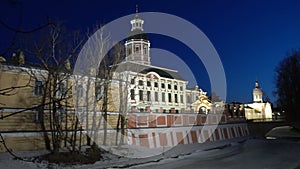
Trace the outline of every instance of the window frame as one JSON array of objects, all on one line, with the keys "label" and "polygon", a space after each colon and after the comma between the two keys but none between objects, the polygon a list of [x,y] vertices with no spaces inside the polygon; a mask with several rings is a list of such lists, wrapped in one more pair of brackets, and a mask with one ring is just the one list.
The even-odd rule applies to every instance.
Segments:
[{"label": "window frame", "polygon": [[[44,92],[44,88],[43,90],[44,86],[44,81],[40,79],[35,79],[33,91],[33,95],[36,96],[43,96]],[[41,84],[36,84],[39,83]]]}]

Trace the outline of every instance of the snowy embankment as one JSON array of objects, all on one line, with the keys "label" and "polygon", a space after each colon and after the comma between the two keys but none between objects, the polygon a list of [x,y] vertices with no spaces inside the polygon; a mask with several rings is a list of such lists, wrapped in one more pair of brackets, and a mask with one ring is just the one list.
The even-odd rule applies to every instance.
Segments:
[{"label": "snowy embankment", "polygon": [[[195,154],[199,155],[206,159],[212,159],[216,157],[226,156],[233,153],[237,153],[240,149],[240,142],[248,138],[239,138],[237,139],[226,140],[220,141],[203,143],[201,144],[179,145],[167,151],[163,152],[159,155],[154,156],[145,158],[125,158],[121,157],[111,154],[105,154],[104,157],[105,160],[99,161],[93,164],[75,165],[69,166],[61,164],[51,164],[45,161],[40,162],[36,160],[34,162],[30,162],[13,159],[13,157],[7,153],[0,153],[0,169],[26,169],[61,168],[67,169],[72,168],[78,169],[93,168],[97,169],[104,168],[125,168],[155,163],[163,163],[170,160],[182,159],[183,158],[188,158]],[[28,160],[32,160],[37,156],[48,153],[47,151],[30,151],[26,152],[15,152],[15,154]],[[227,150],[220,153],[218,153],[220,149]],[[135,151],[131,147],[130,151]],[[140,151],[140,148],[135,150]]]}]

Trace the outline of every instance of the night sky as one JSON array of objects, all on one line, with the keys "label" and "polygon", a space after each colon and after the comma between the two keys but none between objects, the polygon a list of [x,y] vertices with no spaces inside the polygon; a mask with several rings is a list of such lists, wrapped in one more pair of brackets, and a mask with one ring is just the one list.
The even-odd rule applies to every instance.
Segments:
[{"label": "night sky", "polygon": [[[64,21],[69,29],[84,31],[98,23],[105,24],[118,18],[127,15],[135,13],[135,7],[137,3],[139,7],[139,12],[160,12],[172,14],[182,18],[194,24],[205,33],[217,51],[222,61],[226,76],[227,86],[227,102],[236,101],[248,103],[252,101],[252,90],[254,86],[254,82],[258,80],[262,88],[274,104],[276,99],[272,92],[275,90],[274,79],[275,74],[274,70],[280,60],[284,58],[289,51],[300,48],[300,1],[256,1],[224,0],[190,1],[186,0],[178,1],[167,1],[143,0],[139,1],[123,0],[118,1],[114,0],[101,1],[41,0],[26,0],[22,1],[12,0],[0,0],[0,20],[3,21],[13,27],[17,27],[21,16],[21,28],[25,30],[29,30],[45,23],[47,16],[51,19],[59,19]],[[200,61],[195,60],[195,55],[188,47],[177,41],[171,38],[153,34],[149,35],[152,48],[160,48],[171,52],[180,57],[188,66],[194,74],[199,86],[210,93],[210,84],[207,72]],[[184,78],[190,80],[190,76],[185,74],[176,61],[171,62],[167,55],[161,56],[157,56],[151,55],[153,65],[159,65],[179,70]],[[1,52],[6,48],[8,43],[12,38],[12,33],[0,24],[0,50]],[[151,29],[151,25],[147,25],[147,20],[145,20],[144,29]],[[130,20],[127,25],[124,26],[129,32]],[[193,86],[196,82],[191,82],[188,86]]]}]

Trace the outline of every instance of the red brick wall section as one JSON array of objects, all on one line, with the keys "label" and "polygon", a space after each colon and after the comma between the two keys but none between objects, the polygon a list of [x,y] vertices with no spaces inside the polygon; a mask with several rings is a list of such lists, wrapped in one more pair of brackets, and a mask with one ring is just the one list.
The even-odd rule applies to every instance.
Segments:
[{"label": "red brick wall section", "polygon": [[196,119],[196,116],[189,116],[189,125],[193,125],[197,124],[196,121],[195,117]]},{"label": "red brick wall section", "polygon": [[174,126],[174,116],[172,115],[167,115],[167,126],[169,127]]},{"label": "red brick wall section", "polygon": [[158,116],[154,115],[149,115],[149,127],[156,127],[156,117]]},{"label": "red brick wall section", "polygon": [[220,140],[220,138],[218,128],[215,129],[215,134],[216,140]]},{"label": "red brick wall section", "polygon": [[227,130],[227,128],[223,128],[223,131],[225,139],[228,139],[229,137]]},{"label": "red brick wall section", "polygon": [[152,137],[154,145],[154,148],[158,148],[157,147],[156,139],[155,132],[152,132]]},{"label": "red brick wall section", "polygon": [[138,116],[137,118],[138,122],[138,126],[147,126],[147,116]]},{"label": "red brick wall section", "polygon": [[198,142],[197,135],[196,131],[191,131],[192,142],[195,143],[197,143]]},{"label": "red brick wall section", "polygon": [[231,130],[233,138],[237,137],[236,136],[235,131],[234,133],[234,128],[232,126]]},{"label": "red brick wall section", "polygon": [[210,141],[209,138],[209,134],[207,130],[204,130],[203,132],[204,140],[202,141],[208,142],[206,141]]},{"label": "red brick wall section", "polygon": [[160,125],[166,125],[166,117],[164,116],[158,116],[157,120],[157,124]]},{"label": "red brick wall section", "polygon": [[205,125],[206,120],[206,116],[203,116],[201,117],[202,121],[201,119],[203,125],[204,123]]},{"label": "red brick wall section", "polygon": [[128,128],[136,128],[137,127],[136,122],[136,115],[132,114],[129,114],[128,117]]},{"label": "red brick wall section", "polygon": [[149,144],[148,134],[140,134],[139,137],[139,141],[141,146],[149,148],[150,147]]},{"label": "red brick wall section", "polygon": [[216,116],[211,116],[211,122],[212,124],[216,124],[217,123],[217,119]]},{"label": "red brick wall section", "polygon": [[[197,114],[141,114],[128,114],[128,128],[133,128],[133,132],[137,128],[145,128],[137,130],[146,130],[142,134],[132,133],[132,144],[147,147],[151,146],[151,148],[154,148],[166,146],[174,146],[177,144],[184,144],[201,143],[205,141],[215,141],[245,136],[249,134],[246,124],[241,125],[237,123],[232,124],[221,125],[215,129],[211,128],[203,130],[201,126],[205,124],[207,119],[207,124],[215,124],[221,122],[221,124],[226,122],[226,117],[223,115],[209,114],[211,115]],[[200,126],[192,129],[187,126],[200,125]],[[210,137],[209,133],[213,133]],[[171,127],[176,126],[173,128]],[[151,131],[148,133],[146,132]]]},{"label": "red brick wall section", "polygon": [[170,132],[170,134],[172,146],[175,145],[173,136],[173,132]]},{"label": "red brick wall section", "polygon": [[197,115],[196,120],[196,125],[201,125],[202,124],[201,121],[201,116],[199,115]]},{"label": "red brick wall section", "polygon": [[225,115],[221,117],[221,122],[222,124],[226,123],[226,119]]},{"label": "red brick wall section", "polygon": [[187,141],[187,144],[191,144],[191,141],[189,136],[190,134],[190,132],[186,131],[186,133],[185,137]]},{"label": "red brick wall section", "polygon": [[184,144],[183,136],[182,132],[176,132],[176,137],[179,145],[180,144]]},{"label": "red brick wall section", "polygon": [[174,124],[177,125],[182,125],[182,118],[181,117],[183,116],[175,116],[174,119]]},{"label": "red brick wall section", "polygon": [[136,139],[134,138],[136,138],[134,133],[133,135],[132,133],[132,144],[135,145],[136,145]]},{"label": "red brick wall section", "polygon": [[220,124],[226,123],[226,118],[225,116],[221,114],[219,115],[215,114],[207,115],[201,114],[203,115],[197,114],[146,114],[136,113],[134,114],[129,114],[128,119],[128,127],[130,128],[145,127],[163,127],[182,126],[203,125],[206,123],[209,124],[215,124],[222,123]]},{"label": "red brick wall section", "polygon": [[168,142],[166,133],[159,133],[160,146],[163,146],[161,147],[166,146],[168,145]]},{"label": "red brick wall section", "polygon": [[189,116],[184,115],[182,116],[183,120],[183,125],[185,126],[189,125],[189,121],[187,120],[189,120],[188,117]]}]

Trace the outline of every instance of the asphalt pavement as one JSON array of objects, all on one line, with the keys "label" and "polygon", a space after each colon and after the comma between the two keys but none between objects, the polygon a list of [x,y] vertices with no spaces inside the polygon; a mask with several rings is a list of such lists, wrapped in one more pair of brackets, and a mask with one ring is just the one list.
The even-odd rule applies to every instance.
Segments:
[{"label": "asphalt pavement", "polygon": [[295,169],[300,167],[300,142],[293,140],[276,140],[254,139],[249,139],[242,143],[238,143],[235,145],[228,146],[221,148],[195,152],[189,155],[184,156],[177,158],[170,158],[162,160],[158,162],[153,162],[141,165],[137,165],[130,168],[157,169],[224,169],[291,169]]}]

